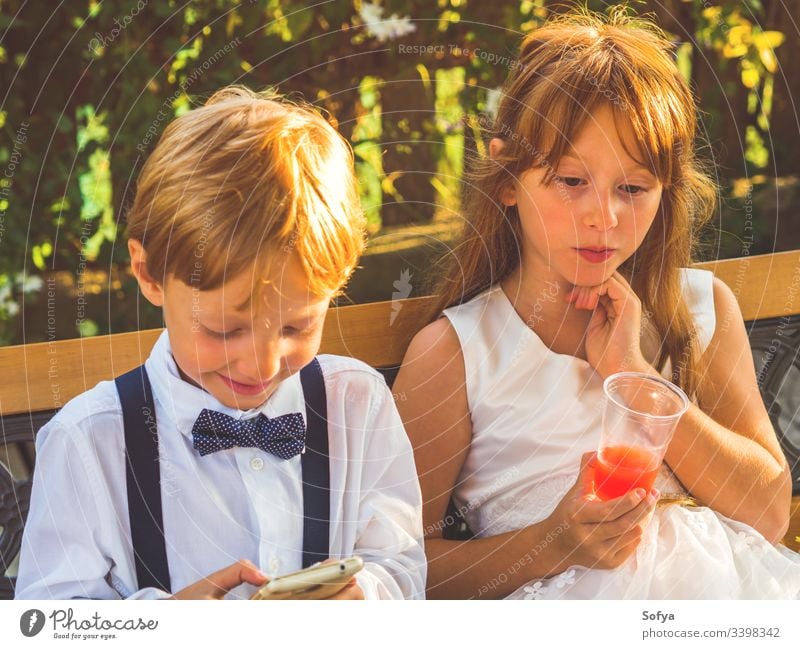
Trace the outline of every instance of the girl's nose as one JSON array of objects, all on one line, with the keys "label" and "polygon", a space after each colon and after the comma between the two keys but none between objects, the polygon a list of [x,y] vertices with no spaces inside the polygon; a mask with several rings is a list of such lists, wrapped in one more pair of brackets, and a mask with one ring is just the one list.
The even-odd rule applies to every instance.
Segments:
[{"label": "girl's nose", "polygon": [[619,221],[617,213],[619,207],[615,202],[613,195],[607,194],[596,194],[594,203],[588,207],[584,214],[583,220],[585,225],[592,229],[600,231],[606,231],[614,228],[618,225]]}]

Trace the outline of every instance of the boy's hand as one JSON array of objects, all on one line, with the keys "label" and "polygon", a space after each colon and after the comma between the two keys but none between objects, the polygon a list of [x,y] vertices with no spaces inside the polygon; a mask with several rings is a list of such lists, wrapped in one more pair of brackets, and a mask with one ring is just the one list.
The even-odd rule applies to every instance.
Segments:
[{"label": "boy's hand", "polygon": [[[355,577],[352,577],[349,581],[347,585],[334,595],[321,599],[336,600],[364,600],[365,596],[362,589],[358,585]],[[321,562],[322,564],[333,563],[337,562],[337,559],[330,558]]]},{"label": "boy's hand", "polygon": [[244,583],[260,587],[266,584],[270,580],[254,564],[247,560],[241,560],[183,589],[173,595],[173,599],[182,600],[220,600],[232,589]]},{"label": "boy's hand", "polygon": [[365,596],[363,591],[357,583],[357,582],[354,576],[344,588],[334,595],[328,598],[330,600],[364,600]]}]

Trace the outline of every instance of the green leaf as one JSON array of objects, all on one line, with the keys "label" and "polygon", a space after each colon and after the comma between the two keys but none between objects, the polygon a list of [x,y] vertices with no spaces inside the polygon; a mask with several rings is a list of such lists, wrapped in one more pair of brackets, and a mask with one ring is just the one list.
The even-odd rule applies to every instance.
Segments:
[{"label": "green leaf", "polygon": [[81,220],[93,220],[105,210],[111,208],[112,190],[109,154],[105,151],[98,148],[91,155],[89,159],[89,170],[79,176],[79,187],[82,200],[81,211]]},{"label": "green leaf", "polygon": [[754,67],[745,67],[743,64],[741,74],[742,83],[745,87],[750,89],[754,88],[758,85],[760,78],[760,72]]},{"label": "green leaf", "polygon": [[759,51],[759,55],[763,64],[767,71],[771,73],[775,73],[777,69],[777,60],[772,49],[768,48],[760,48]]},{"label": "green leaf", "polygon": [[678,46],[676,54],[676,64],[681,75],[687,83],[691,83],[691,76],[692,72],[691,65],[692,61],[691,60],[693,50],[693,46],[691,42],[684,42]]},{"label": "green leaf", "polygon": [[313,10],[299,7],[296,9],[293,8],[291,13],[287,16],[288,30],[292,37],[292,40],[297,41],[305,34],[313,22],[314,14]]},{"label": "green leaf", "polygon": [[69,210],[70,204],[68,197],[65,195],[57,199],[50,205],[49,210],[55,213],[61,212],[65,210]]},{"label": "green leaf", "polygon": [[79,122],[85,119],[85,125],[79,126],[77,134],[77,138],[78,152],[81,152],[89,143],[94,142],[102,144],[108,140],[109,134],[109,129],[103,123],[107,117],[107,111],[98,115],[92,105],[85,105],[76,109],[76,118]]},{"label": "green leaf", "polygon": [[48,241],[42,244],[33,246],[32,251],[32,260],[34,264],[40,271],[44,271],[46,267],[46,263],[45,259],[52,254],[52,246]]},{"label": "green leaf", "polygon": [[746,144],[745,153],[745,159],[757,168],[761,169],[766,167],[769,161],[769,152],[765,145],[763,140],[757,130],[753,125],[746,126],[745,140]]},{"label": "green leaf", "polygon": [[87,318],[88,319],[81,319],[76,321],[76,326],[80,337],[92,337],[97,335],[99,329],[96,323],[92,320]]},{"label": "green leaf", "polygon": [[88,261],[95,261],[99,255],[100,249],[103,243],[106,239],[105,233],[102,229],[98,229],[93,235],[86,240],[83,249],[83,253]]}]

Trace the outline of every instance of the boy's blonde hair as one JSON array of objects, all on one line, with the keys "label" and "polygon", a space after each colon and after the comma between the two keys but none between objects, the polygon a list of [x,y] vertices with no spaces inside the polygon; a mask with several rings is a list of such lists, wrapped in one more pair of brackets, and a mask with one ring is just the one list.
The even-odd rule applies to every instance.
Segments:
[{"label": "boy's blonde hair", "polygon": [[353,169],[353,154],[348,144],[320,114],[310,106],[289,101],[270,91],[258,93],[238,85],[218,90],[205,105],[180,116],[167,127],[139,175],[135,200],[127,216],[127,236],[141,242],[146,252],[148,271],[159,283],[171,276],[201,290],[212,290],[253,267],[258,275],[264,276],[275,253],[296,251],[306,272],[311,293],[321,296],[340,292],[354,270],[365,243],[365,225]]}]

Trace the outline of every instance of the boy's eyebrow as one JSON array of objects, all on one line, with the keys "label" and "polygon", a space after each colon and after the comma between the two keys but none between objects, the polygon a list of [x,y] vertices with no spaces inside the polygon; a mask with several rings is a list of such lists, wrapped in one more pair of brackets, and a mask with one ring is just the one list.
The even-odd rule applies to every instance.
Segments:
[{"label": "boy's eyebrow", "polygon": [[[304,323],[311,323],[315,322],[319,318],[318,314],[308,314],[297,316],[296,319],[292,322],[297,323],[303,322]],[[240,313],[248,309],[252,302],[252,297],[248,297],[243,303],[239,305],[234,307],[235,312]]]},{"label": "boy's eyebrow", "polygon": [[252,301],[252,296],[248,296],[242,304],[235,306],[234,307],[235,311],[239,313],[240,313],[246,310],[250,305]]}]

